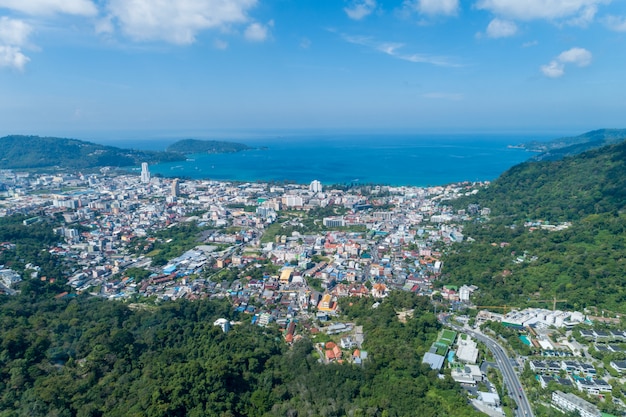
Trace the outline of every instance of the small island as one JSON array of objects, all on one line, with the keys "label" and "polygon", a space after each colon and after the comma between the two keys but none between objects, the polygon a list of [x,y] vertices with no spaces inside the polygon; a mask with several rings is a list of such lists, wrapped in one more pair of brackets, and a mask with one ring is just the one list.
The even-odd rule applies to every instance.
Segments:
[{"label": "small island", "polygon": [[209,153],[213,154],[220,153],[231,153],[254,149],[244,144],[233,142],[209,140],[185,139],[176,142],[168,147],[165,151],[170,152],[175,152],[185,154],[190,154]]}]

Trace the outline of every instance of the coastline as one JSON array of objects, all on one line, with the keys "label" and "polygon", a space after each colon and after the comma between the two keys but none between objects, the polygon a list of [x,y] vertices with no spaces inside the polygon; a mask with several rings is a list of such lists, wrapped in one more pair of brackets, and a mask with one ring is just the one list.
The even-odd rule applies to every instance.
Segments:
[{"label": "coastline", "polygon": [[522,149],[512,149],[508,147],[512,142],[520,141],[521,137],[506,135],[438,135],[333,135],[290,138],[286,137],[252,140],[246,143],[255,148],[235,153],[219,154],[189,154],[186,161],[151,165],[150,170],[155,174],[167,177],[243,182],[283,182],[305,184],[317,179],[325,185],[336,184],[373,184],[395,186],[437,186],[468,181],[491,181],[513,166],[530,159],[529,153]]}]

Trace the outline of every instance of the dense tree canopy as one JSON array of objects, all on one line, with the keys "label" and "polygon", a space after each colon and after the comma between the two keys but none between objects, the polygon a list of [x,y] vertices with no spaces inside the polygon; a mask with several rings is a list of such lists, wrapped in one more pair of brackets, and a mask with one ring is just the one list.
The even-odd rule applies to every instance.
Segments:
[{"label": "dense tree canopy", "polygon": [[[444,260],[446,266],[444,282],[463,284],[475,284],[484,289],[477,302],[485,305],[504,304],[516,306],[530,305],[548,307],[546,304],[538,305],[533,300],[557,296],[569,302],[561,307],[580,308],[596,306],[626,313],[626,258],[626,216],[623,212],[626,201],[626,141],[618,144],[554,162],[530,162],[514,167],[486,189],[471,197],[466,197],[454,203],[459,208],[471,203],[491,208],[493,214],[488,222],[478,221],[465,227],[464,235],[473,237],[474,242],[455,245]],[[553,223],[570,222],[571,227],[560,231],[533,230],[529,224],[538,221]]]},{"label": "dense tree canopy", "polygon": [[386,301],[377,309],[372,309],[373,299],[364,299],[346,306],[349,316],[363,324],[367,339],[364,348],[369,350],[371,359],[361,367],[347,363],[325,365],[315,360],[313,344],[306,337],[289,348],[278,331],[241,323],[226,334],[212,323],[219,317],[234,319],[233,310],[226,301],[167,302],[156,307],[130,308],[127,304],[82,296],[57,300],[46,293],[43,282],[37,287],[26,287],[19,296],[0,298],[0,318],[3,330],[0,345],[0,416],[314,416],[478,416],[467,404],[467,400],[450,378],[440,379],[428,367],[421,364],[421,356],[436,336],[439,325],[433,314],[428,311],[428,301],[409,294],[396,296],[400,305],[415,309],[415,316],[404,324],[398,321],[391,301]]}]

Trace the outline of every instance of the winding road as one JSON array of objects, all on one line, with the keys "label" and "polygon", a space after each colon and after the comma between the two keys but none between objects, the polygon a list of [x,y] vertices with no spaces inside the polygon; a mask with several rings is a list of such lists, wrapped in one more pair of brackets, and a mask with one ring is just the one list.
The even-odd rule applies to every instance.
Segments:
[{"label": "winding road", "polygon": [[530,404],[516,372],[513,367],[512,361],[508,356],[505,350],[496,341],[481,333],[449,323],[447,316],[442,315],[441,320],[444,324],[452,328],[456,331],[465,333],[474,338],[484,343],[494,356],[497,364],[503,376],[504,382],[509,394],[514,400],[518,407],[517,412],[517,416],[522,417],[534,417]]}]

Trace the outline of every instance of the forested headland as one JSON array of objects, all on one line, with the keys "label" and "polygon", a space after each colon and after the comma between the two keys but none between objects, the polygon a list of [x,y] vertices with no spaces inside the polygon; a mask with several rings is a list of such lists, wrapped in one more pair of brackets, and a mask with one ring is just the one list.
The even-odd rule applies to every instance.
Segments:
[{"label": "forested headland", "polygon": [[118,148],[75,139],[18,135],[11,135],[0,138],[0,148],[3,152],[0,156],[0,169],[30,169],[60,167],[66,169],[82,169],[97,168],[106,166],[117,167],[138,166],[143,162],[156,163],[184,161],[188,153],[219,153],[236,152],[250,148],[246,145],[238,143],[222,141],[182,140],[171,145],[166,152]]},{"label": "forested headland", "polygon": [[559,307],[578,309],[596,307],[624,313],[626,309],[626,220],[626,141],[618,144],[593,150],[557,161],[528,162],[513,167],[490,185],[476,194],[453,202],[455,208],[460,209],[472,204],[490,208],[489,219],[478,216],[465,227],[464,234],[476,241],[457,244],[445,259],[445,273],[442,282],[473,284],[483,288],[477,302],[484,305],[536,306],[547,307],[536,300],[557,297],[568,301]]},{"label": "forested headland", "polygon": [[119,148],[112,146],[106,146],[80,140],[63,138],[31,136],[12,135],[0,138],[0,148],[3,152],[0,156],[0,168],[7,169],[30,169],[60,167],[66,169],[84,169],[108,166],[114,167],[137,166],[143,162],[154,163],[178,161],[186,159],[181,153],[136,150]]}]

